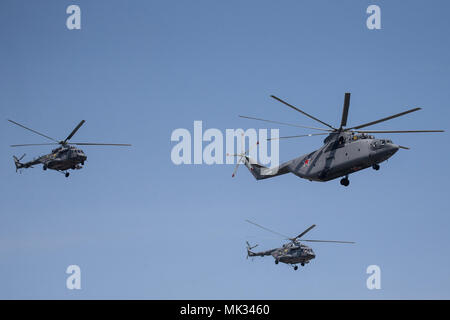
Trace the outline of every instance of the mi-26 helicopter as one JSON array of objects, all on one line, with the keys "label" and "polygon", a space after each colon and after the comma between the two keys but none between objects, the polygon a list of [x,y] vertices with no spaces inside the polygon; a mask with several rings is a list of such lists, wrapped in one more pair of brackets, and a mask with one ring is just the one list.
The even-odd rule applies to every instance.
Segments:
[{"label": "mi-26 helicopter", "polygon": [[407,133],[444,132],[444,130],[361,130],[361,129],[420,110],[422,108],[415,108],[377,120],[351,127],[346,128],[350,101],[350,93],[345,93],[342,116],[340,126],[336,128],[277,97],[272,95],[271,97],[275,99],[294,110],[329,128],[319,128],[293,124],[245,116],[239,116],[243,118],[290,126],[316,130],[324,132],[282,137],[277,139],[283,139],[326,135],[323,146],[317,150],[286,162],[277,167],[269,168],[262,166],[248,156],[248,152],[243,151],[239,154],[232,155],[239,157],[233,176],[235,175],[239,165],[242,161],[257,180],[270,178],[288,173],[293,173],[299,177],[312,181],[327,181],[341,177],[340,183],[345,186],[349,185],[349,174],[371,167],[375,170],[380,170],[380,163],[390,158],[400,149],[410,149],[407,147],[395,144],[389,139],[377,139],[370,133]]},{"label": "mi-26 helicopter", "polygon": [[81,149],[74,147],[83,145],[88,146],[132,146],[128,144],[90,143],[68,142],[85,122],[85,120],[82,120],[65,139],[60,141],[25,126],[12,120],[7,120],[16,125],[55,142],[51,143],[31,144],[23,144],[11,145],[11,147],[33,146],[52,145],[59,145],[59,147],[53,149],[51,153],[36,158],[26,163],[19,162],[24,158],[25,154],[18,158],[14,155],[13,157],[16,169],[16,172],[21,169],[26,168],[32,168],[34,165],[43,164],[43,170],[51,169],[65,174],[65,177],[69,177],[70,173],[68,171],[69,169],[76,170],[81,169],[87,159],[87,157]]},{"label": "mi-26 helicopter", "polygon": [[295,271],[298,269],[297,263],[303,266],[316,257],[314,251],[309,247],[300,242],[317,242],[340,243],[353,244],[354,242],[349,241],[321,240],[301,239],[304,235],[317,225],[314,224],[294,238],[289,237],[267,228],[246,219],[247,222],[257,226],[265,230],[280,236],[290,241],[282,245],[282,247],[259,252],[250,251],[259,245],[251,246],[247,241],[247,259],[249,257],[262,256],[260,257],[271,256],[275,259],[275,265],[280,262],[291,265]]}]

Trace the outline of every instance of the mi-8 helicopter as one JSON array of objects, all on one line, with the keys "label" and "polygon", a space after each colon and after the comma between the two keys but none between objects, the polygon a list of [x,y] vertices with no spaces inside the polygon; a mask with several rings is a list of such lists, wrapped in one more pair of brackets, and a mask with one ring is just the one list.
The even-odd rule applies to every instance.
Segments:
[{"label": "mi-8 helicopter", "polygon": [[[314,251],[309,247],[303,244],[298,240],[317,225],[314,224],[297,236],[293,238],[291,238],[272,230],[255,223],[249,220],[246,220],[247,222],[257,226],[265,230],[280,236],[290,241],[279,248],[277,248],[259,252],[253,252],[252,249],[258,246],[258,245],[251,246],[247,241],[247,257],[264,256],[272,256],[275,260],[275,265],[280,262],[291,265],[295,271],[298,269],[297,263],[303,266],[316,257]],[[320,242],[353,244],[355,242],[347,241],[323,240],[310,240],[302,239],[301,242]]]},{"label": "mi-8 helicopter", "polygon": [[340,183],[345,186],[349,185],[349,174],[371,167],[375,170],[380,170],[380,163],[386,160],[396,153],[399,148],[404,149],[410,148],[395,144],[389,139],[377,139],[369,133],[412,133],[435,132],[444,132],[444,130],[390,130],[386,131],[374,130],[359,130],[361,129],[420,110],[422,108],[415,108],[374,121],[351,127],[346,129],[350,100],[350,93],[345,93],[342,117],[340,127],[336,128],[322,121],[277,97],[272,95],[271,97],[302,114],[329,128],[321,128],[305,126],[257,118],[245,116],[239,116],[243,118],[296,127],[312,129],[325,132],[283,137],[278,138],[282,139],[326,135],[323,146],[317,150],[286,162],[277,167],[269,168],[262,166],[248,156],[248,152],[243,151],[239,154],[232,155],[239,157],[233,176],[235,175],[239,165],[242,161],[257,180],[270,178],[288,173],[293,173],[299,177],[312,181],[327,181],[341,177]]},{"label": "mi-8 helicopter", "polygon": [[51,143],[33,144],[27,144],[11,145],[11,147],[33,146],[48,145],[61,145],[53,150],[50,154],[43,155],[25,163],[19,162],[24,158],[25,154],[18,158],[14,155],[13,157],[16,169],[16,172],[21,169],[26,168],[32,168],[34,165],[43,164],[43,170],[51,169],[65,174],[65,177],[69,177],[70,173],[68,171],[69,169],[76,170],[81,169],[87,159],[87,157],[83,151],[75,147],[75,145],[80,146],[80,145],[113,146],[132,146],[129,144],[118,144],[96,143],[74,143],[69,141],[83,124],[86,122],[83,119],[64,140],[59,141],[35,130],[29,128],[21,124],[11,120],[7,120],[16,125],[55,142]]}]

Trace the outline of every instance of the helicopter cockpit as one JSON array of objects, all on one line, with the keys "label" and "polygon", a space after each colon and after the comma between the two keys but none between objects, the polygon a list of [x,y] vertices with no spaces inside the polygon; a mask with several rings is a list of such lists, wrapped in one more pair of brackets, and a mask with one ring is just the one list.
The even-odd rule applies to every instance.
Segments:
[{"label": "helicopter cockpit", "polygon": [[388,144],[392,144],[393,143],[392,140],[388,139],[378,139],[380,140],[375,140],[371,143],[371,147],[375,149],[379,149],[382,148]]}]

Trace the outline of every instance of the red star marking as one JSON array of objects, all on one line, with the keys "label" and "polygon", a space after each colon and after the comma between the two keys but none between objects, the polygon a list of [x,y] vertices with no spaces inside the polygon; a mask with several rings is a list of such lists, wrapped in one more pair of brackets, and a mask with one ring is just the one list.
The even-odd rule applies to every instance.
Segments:
[{"label": "red star marking", "polygon": [[310,164],[309,163],[309,159],[306,159],[304,163],[306,165]]}]

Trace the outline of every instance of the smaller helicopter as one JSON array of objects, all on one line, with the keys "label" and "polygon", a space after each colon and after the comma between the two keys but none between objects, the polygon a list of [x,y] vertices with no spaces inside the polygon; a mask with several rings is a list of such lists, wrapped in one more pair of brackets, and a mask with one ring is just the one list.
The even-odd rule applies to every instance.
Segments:
[{"label": "smaller helicopter", "polygon": [[116,146],[132,146],[129,144],[118,144],[96,143],[73,143],[69,141],[78,130],[85,122],[83,119],[64,140],[59,141],[14,121],[8,120],[10,122],[16,125],[55,142],[51,143],[10,145],[12,147],[32,146],[49,145],[61,145],[53,150],[50,154],[43,155],[25,163],[19,162],[24,158],[25,154],[18,158],[14,155],[13,157],[16,169],[16,172],[21,169],[26,168],[33,168],[34,165],[43,164],[43,170],[51,169],[65,174],[65,177],[69,177],[70,173],[68,171],[69,169],[76,170],[81,169],[87,159],[87,157],[83,151],[75,147],[75,145]]},{"label": "smaller helicopter", "polygon": [[[259,252],[250,251],[259,245],[251,246],[247,240],[247,257],[264,256],[273,256],[276,265],[280,262],[291,265],[295,271],[298,269],[297,264],[301,264],[302,267],[316,257],[314,251],[309,247],[303,244],[298,240],[317,225],[314,224],[297,236],[293,238],[291,238],[272,230],[264,227],[249,220],[244,220],[247,222],[265,230],[280,236],[291,242],[286,243],[281,247]],[[345,241],[325,240],[310,240],[302,239],[301,242],[319,242],[342,243],[352,244],[356,242]]]}]

